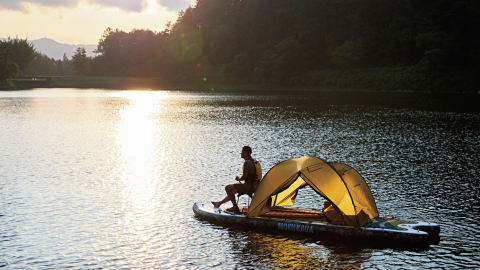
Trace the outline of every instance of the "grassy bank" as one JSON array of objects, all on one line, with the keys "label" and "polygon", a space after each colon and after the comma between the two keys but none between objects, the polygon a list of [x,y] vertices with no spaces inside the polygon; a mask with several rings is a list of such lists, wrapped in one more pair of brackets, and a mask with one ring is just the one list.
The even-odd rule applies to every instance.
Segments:
[{"label": "grassy bank", "polygon": [[221,83],[217,83],[210,81],[199,80],[199,82],[187,83],[183,81],[168,81],[159,77],[92,77],[61,77],[51,78],[55,88],[95,88],[137,90],[147,89],[156,90],[164,89],[175,90],[209,90],[217,88],[220,89],[258,89],[269,88],[267,87],[262,87],[255,85]]},{"label": "grassy bank", "polygon": [[147,78],[121,77],[88,77],[90,76],[80,77],[75,76],[69,77],[45,77],[41,77],[16,79],[12,80],[13,85],[20,89],[41,88],[45,87],[52,88],[95,88],[118,89],[159,89],[165,86],[162,82],[160,78],[151,77]]},{"label": "grassy bank", "polygon": [[151,77],[147,78],[117,77],[59,77],[55,78],[51,78],[57,88],[98,88],[121,89],[157,89],[162,87],[162,83],[160,78]]},{"label": "grassy bank", "polygon": [[11,82],[19,89],[42,88],[46,87],[51,88],[82,88],[86,89],[91,88],[116,89],[132,89],[136,90],[149,89],[155,90],[164,89],[179,89],[177,90],[188,89],[209,90],[215,87],[220,87],[224,89],[259,89],[259,87],[254,85],[232,85],[227,83],[217,84],[202,81],[198,83],[168,82],[159,77],[98,77],[94,76],[76,77],[51,77],[51,84],[47,85],[47,77],[35,77],[35,81],[31,78],[25,79],[15,79]]},{"label": "grassy bank", "polygon": [[398,67],[396,68],[377,68],[346,70],[321,70],[313,71],[296,78],[292,78],[292,84],[321,89],[358,89],[384,91],[408,90],[413,91],[452,92],[476,92],[480,90],[480,74],[478,70],[456,70],[452,71],[446,70],[438,70],[436,71],[428,70],[418,67]]},{"label": "grassy bank", "polygon": [[117,89],[189,89],[208,90],[212,89],[223,90],[248,89],[255,90],[354,90],[377,91],[403,91],[426,92],[478,92],[480,88],[480,80],[479,71],[474,70],[454,71],[431,71],[415,67],[401,67],[397,68],[378,68],[347,70],[319,70],[310,72],[298,77],[293,77],[287,82],[276,82],[257,84],[250,83],[230,82],[215,75],[210,76],[208,82],[201,79],[191,82],[167,80],[157,77],[52,77],[50,82],[44,77],[33,79],[11,80],[18,89],[22,89],[46,87],[63,88],[94,88]]}]

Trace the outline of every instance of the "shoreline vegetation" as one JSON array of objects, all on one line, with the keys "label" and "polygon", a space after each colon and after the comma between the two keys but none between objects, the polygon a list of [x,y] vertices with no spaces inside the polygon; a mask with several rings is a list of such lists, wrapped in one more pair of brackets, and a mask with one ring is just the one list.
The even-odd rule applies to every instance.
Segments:
[{"label": "shoreline vegetation", "polygon": [[310,72],[301,76],[292,78],[289,85],[267,83],[259,84],[226,83],[214,78],[201,80],[197,82],[175,82],[167,81],[160,77],[75,76],[37,77],[26,77],[9,80],[9,84],[0,85],[0,90],[21,90],[37,88],[89,88],[131,90],[158,90],[162,89],[173,90],[298,90],[360,91],[387,92],[432,92],[479,93],[480,78],[475,74],[480,74],[477,70],[459,72],[455,71],[443,74],[434,74],[430,71],[421,69],[417,67],[401,67],[399,68],[378,68],[343,70],[321,70]]}]

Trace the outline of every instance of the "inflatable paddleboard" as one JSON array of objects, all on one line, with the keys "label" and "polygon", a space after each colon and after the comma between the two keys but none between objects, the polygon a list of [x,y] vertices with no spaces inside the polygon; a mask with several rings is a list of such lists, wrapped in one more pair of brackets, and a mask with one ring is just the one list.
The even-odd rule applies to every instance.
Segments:
[{"label": "inflatable paddleboard", "polygon": [[283,214],[271,216],[264,216],[252,218],[248,218],[243,214],[238,214],[227,212],[222,208],[214,208],[211,203],[194,203],[193,210],[197,217],[219,224],[226,226],[237,226],[280,231],[285,231],[318,235],[332,235],[344,237],[353,237],[367,239],[382,239],[388,241],[429,245],[432,239],[438,238],[440,231],[440,226],[434,223],[415,221],[401,221],[394,219],[390,220],[382,219],[376,219],[360,228],[346,225],[335,225],[320,217],[319,213],[312,213],[312,211],[305,211],[305,213],[312,215],[319,215],[316,217],[309,216],[297,217],[281,217]]}]

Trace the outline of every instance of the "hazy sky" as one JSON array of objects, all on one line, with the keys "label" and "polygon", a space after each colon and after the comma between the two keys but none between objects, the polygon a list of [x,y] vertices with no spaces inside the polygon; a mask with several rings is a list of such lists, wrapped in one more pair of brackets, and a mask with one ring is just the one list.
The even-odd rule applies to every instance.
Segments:
[{"label": "hazy sky", "polygon": [[162,30],[167,21],[175,21],[180,10],[184,10],[190,5],[196,2],[195,0],[26,0],[0,0],[0,38],[15,37],[32,40],[46,37],[61,43],[76,44],[97,44],[106,27],[118,28],[128,32],[134,28],[140,28],[158,31]]}]

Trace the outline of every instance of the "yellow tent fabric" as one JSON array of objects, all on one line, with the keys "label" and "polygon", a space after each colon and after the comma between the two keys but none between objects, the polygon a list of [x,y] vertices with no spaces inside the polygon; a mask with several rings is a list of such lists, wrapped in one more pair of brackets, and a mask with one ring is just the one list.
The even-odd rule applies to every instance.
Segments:
[{"label": "yellow tent fabric", "polygon": [[298,189],[306,185],[311,186],[318,194],[332,202],[335,208],[342,216],[346,224],[357,227],[361,227],[370,219],[378,216],[378,211],[374,200],[369,189],[364,180],[359,173],[349,166],[338,163],[329,163],[322,159],[309,156],[288,160],[280,163],[273,167],[263,178],[256,191],[248,212],[247,217],[257,217],[270,211],[272,206],[284,206],[293,205]]}]

